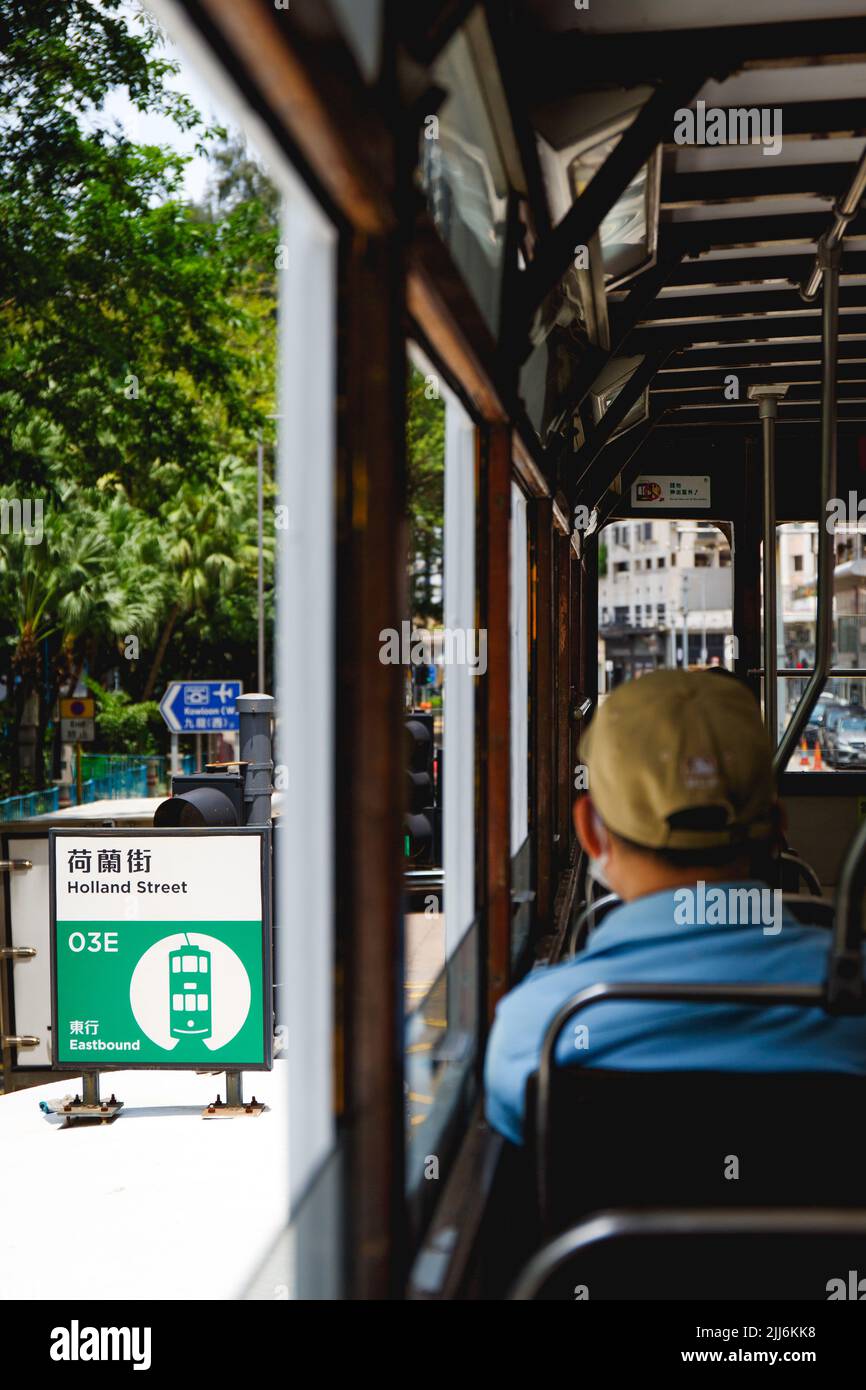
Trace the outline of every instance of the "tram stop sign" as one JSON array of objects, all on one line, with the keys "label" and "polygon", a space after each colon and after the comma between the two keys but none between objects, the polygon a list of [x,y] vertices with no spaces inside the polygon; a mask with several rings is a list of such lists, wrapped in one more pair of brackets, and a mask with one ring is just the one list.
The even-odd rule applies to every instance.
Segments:
[{"label": "tram stop sign", "polygon": [[72,1071],[145,1068],[262,1070],[271,1068],[273,1031],[270,960],[269,827],[160,829],[50,829],[53,1066]]}]

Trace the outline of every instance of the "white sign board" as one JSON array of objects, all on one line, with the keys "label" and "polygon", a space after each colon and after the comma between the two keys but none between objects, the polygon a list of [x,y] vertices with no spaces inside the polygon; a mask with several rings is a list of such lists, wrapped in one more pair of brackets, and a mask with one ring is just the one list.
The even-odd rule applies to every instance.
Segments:
[{"label": "white sign board", "polygon": [[631,486],[631,503],[634,508],[661,509],[684,506],[690,508],[709,507],[711,503],[710,478],[704,475],[641,475]]},{"label": "white sign board", "polygon": [[61,742],[66,743],[92,742],[95,738],[95,720],[85,718],[73,718],[71,719],[61,719]]},{"label": "white sign board", "polygon": [[270,986],[269,839],[263,830],[127,829],[50,830],[52,903],[54,1065],[69,1069],[110,1064],[137,1067],[269,1069],[273,1032]]}]

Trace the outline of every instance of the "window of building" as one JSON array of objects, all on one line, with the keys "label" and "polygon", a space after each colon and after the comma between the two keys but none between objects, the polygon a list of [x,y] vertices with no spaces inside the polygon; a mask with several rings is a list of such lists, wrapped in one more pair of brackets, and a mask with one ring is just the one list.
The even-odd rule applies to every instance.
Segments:
[{"label": "window of building", "polygon": [[661,569],[665,568],[665,559],[662,555],[656,559],[656,568]]},{"label": "window of building", "polygon": [[794,571],[803,571],[803,555],[793,555],[793,567]]},{"label": "window of building", "polygon": [[614,573],[628,573],[629,569],[629,561],[621,561],[614,564]]}]

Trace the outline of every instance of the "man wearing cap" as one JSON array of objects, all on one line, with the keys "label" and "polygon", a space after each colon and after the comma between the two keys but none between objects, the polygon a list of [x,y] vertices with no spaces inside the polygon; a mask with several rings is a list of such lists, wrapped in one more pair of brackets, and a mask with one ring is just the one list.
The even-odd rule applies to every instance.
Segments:
[{"label": "man wearing cap", "polygon": [[[659,671],[618,687],[601,706],[580,745],[589,789],[574,805],[575,830],[598,875],[624,902],[604,919],[575,960],[535,970],[498,1005],[486,1059],[487,1116],[491,1124],[516,1144],[523,1141],[524,1086],[538,1063],[546,1030],[563,1003],[596,982],[819,983],[825,978],[830,938],[827,930],[801,923],[783,911],[780,892],[767,886],[771,862],[781,841],[781,815],[775,795],[769,744],[754,697],[739,681],[715,679],[707,672]],[[834,1071],[866,1075],[866,1020],[832,1017],[805,1009],[624,1001],[596,1004],[564,1031],[556,1049],[559,1062],[629,1070]]]}]

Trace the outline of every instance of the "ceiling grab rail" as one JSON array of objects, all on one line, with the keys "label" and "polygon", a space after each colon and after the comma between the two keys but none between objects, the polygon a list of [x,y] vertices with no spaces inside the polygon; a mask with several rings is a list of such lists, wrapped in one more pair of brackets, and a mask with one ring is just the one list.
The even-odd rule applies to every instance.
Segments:
[{"label": "ceiling grab rail", "polygon": [[[856,216],[866,188],[866,147],[864,149],[847,194],[833,209],[834,223],[821,240],[829,251],[841,246],[849,222]],[[811,274],[800,290],[800,296],[809,303],[815,298],[825,269],[819,243],[819,247]]]}]

